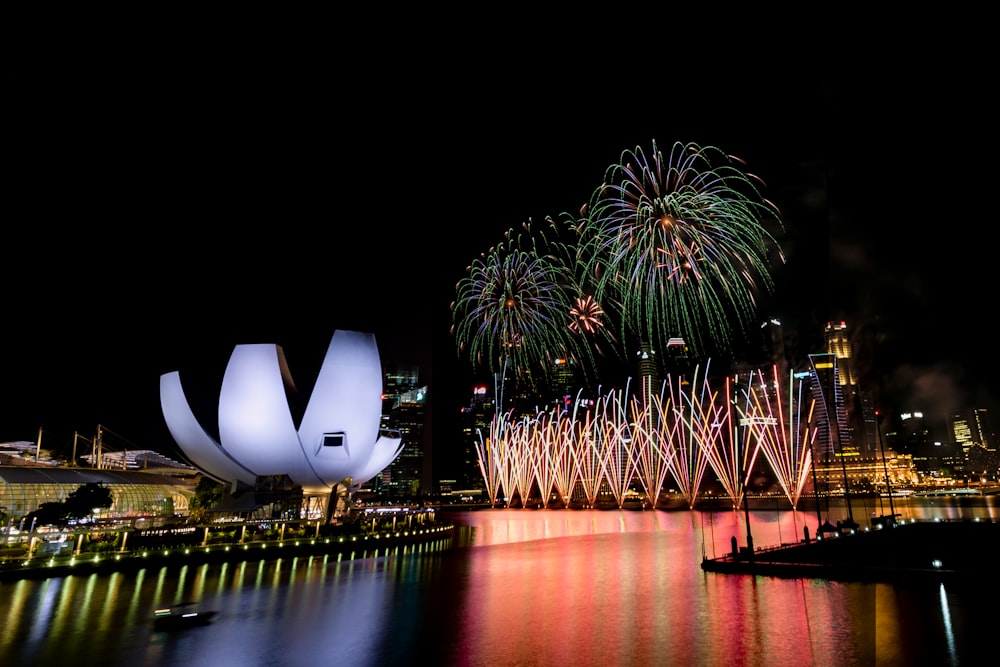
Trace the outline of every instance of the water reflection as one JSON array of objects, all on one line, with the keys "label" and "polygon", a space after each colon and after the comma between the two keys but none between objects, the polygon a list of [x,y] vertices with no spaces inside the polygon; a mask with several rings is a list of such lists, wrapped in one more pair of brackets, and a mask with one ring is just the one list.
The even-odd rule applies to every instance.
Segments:
[{"label": "water reflection", "polygon": [[[985,593],[951,585],[897,585],[801,580],[703,573],[699,561],[730,551],[732,538],[744,545],[747,527],[743,512],[680,512],[491,510],[453,514],[459,525],[453,548],[445,541],[363,554],[357,559],[334,556],[153,568],[134,573],[78,576],[0,584],[0,665],[15,665],[311,665],[347,662],[353,665],[598,665],[884,665],[973,663],[978,651],[991,651],[996,622],[974,611]],[[758,547],[801,539],[805,525],[815,529],[816,513],[758,509],[750,512],[750,527]],[[190,599],[220,612],[213,625],[176,634],[153,632],[150,615],[157,605]],[[898,508],[910,518],[949,517],[952,509],[928,505]],[[953,509],[996,520],[992,503]]]}]

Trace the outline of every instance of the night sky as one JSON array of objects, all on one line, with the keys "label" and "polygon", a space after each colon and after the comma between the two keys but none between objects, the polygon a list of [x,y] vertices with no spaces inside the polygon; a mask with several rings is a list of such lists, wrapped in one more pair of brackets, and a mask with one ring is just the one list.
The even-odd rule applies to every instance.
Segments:
[{"label": "night sky", "polygon": [[132,447],[176,453],[159,408],[158,375],[178,369],[185,384],[217,382],[237,343],[281,344],[300,391],[306,394],[336,328],[373,331],[385,362],[416,363],[431,389],[436,450],[454,438],[450,417],[468,397],[473,379],[449,332],[454,287],[471,260],[523,222],[578,210],[624,150],[678,141],[717,146],[739,157],[768,184],[764,194],[783,210],[786,265],[774,269],[778,288],[766,308],[798,329],[803,352],[815,352],[826,321],[845,319],[855,334],[878,341],[869,363],[881,380],[879,402],[883,412],[916,409],[942,417],[951,408],[986,407],[998,415],[999,380],[987,336],[996,315],[997,254],[991,232],[993,179],[979,164],[985,162],[986,93],[942,74],[938,80],[921,67],[886,79],[876,70],[811,75],[774,68],[712,82],[710,72],[685,86],[623,88],[621,82],[572,69],[495,63],[470,77],[458,67],[412,58],[388,75],[345,74],[319,91],[271,71],[203,71],[197,79],[179,75],[166,60],[154,63],[138,78],[89,76],[65,63],[45,86],[33,82],[18,100],[13,174],[7,185],[4,255],[0,441],[34,440],[42,427],[44,447],[67,450],[76,431],[89,439],[100,423]]}]

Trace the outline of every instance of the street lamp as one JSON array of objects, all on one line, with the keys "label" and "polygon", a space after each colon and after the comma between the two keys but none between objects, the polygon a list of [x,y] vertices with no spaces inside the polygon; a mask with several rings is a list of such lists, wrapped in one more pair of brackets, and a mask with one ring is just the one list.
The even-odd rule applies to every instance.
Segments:
[{"label": "street lamp", "polygon": [[[743,472],[744,470],[742,489],[747,538],[747,554],[748,560],[753,561],[754,549],[750,525],[750,518],[748,502],[748,484],[750,477],[750,472],[751,464],[748,450],[749,438],[744,438],[742,453],[743,455]],[[734,425],[734,436],[736,447],[736,452],[740,452],[740,429],[744,424],[746,420],[743,418],[738,418]],[[733,397],[732,402],[735,406],[739,397],[740,386],[737,380],[733,382]],[[741,413],[737,407],[737,414]]]}]

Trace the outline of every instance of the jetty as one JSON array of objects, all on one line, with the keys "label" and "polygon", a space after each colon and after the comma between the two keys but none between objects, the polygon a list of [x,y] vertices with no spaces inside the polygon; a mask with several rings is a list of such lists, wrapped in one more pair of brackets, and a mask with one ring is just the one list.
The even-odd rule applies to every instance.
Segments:
[{"label": "jetty", "polygon": [[870,529],[831,530],[820,533],[820,537],[795,543],[752,549],[734,547],[733,551],[721,557],[703,559],[701,569],[707,572],[758,575],[791,578],[816,578],[843,581],[877,581],[892,582],[917,579],[948,580],[962,579],[974,582],[996,582],[1000,557],[1000,524],[991,520],[934,521],[887,521]]}]

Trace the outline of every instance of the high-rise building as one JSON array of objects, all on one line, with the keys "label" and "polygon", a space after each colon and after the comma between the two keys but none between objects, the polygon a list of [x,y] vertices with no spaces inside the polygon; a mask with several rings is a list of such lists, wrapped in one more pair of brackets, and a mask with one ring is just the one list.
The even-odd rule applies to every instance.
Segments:
[{"label": "high-rise building", "polygon": [[818,462],[834,458],[844,453],[842,439],[847,430],[847,416],[841,384],[839,380],[839,367],[837,355],[831,353],[809,354],[811,376],[810,390],[817,407],[814,416],[817,433],[814,450],[814,458]]},{"label": "high-rise building", "polygon": [[375,485],[375,490],[384,495],[392,497],[409,497],[430,491],[430,454],[428,441],[431,429],[426,425],[428,388],[419,384],[419,365],[398,363],[385,364],[383,371],[383,383],[381,428],[400,434],[404,446],[402,452],[381,474]]},{"label": "high-rise building", "polygon": [[644,341],[640,343],[636,357],[638,376],[640,383],[641,394],[645,398],[659,394],[661,382],[659,365],[657,359],[656,351],[652,348],[648,341]]},{"label": "high-rise building", "polygon": [[851,346],[848,336],[846,323],[842,321],[838,324],[827,323],[825,333],[826,353],[837,356],[837,362],[839,382],[842,387],[849,387],[858,385],[852,362]]},{"label": "high-rise building", "polygon": [[[688,345],[682,337],[673,337],[668,340],[662,365],[664,371],[676,380],[680,380],[684,384],[690,382],[690,376],[693,370],[694,363]],[[655,388],[659,391],[659,387]]]},{"label": "high-rise building", "polygon": [[403,395],[419,387],[419,366],[410,364],[394,363],[385,365],[383,371],[383,392],[382,397],[383,405],[381,417],[382,428],[387,428],[391,413],[399,404]]},{"label": "high-rise building", "polygon": [[496,412],[496,405],[493,393],[486,385],[475,385],[469,405],[462,408],[460,414],[461,432],[460,461],[456,476],[456,482],[462,489],[484,489],[487,484],[479,467],[478,442],[489,435],[490,424]]},{"label": "high-rise building", "polygon": [[972,416],[966,411],[959,411],[961,412],[952,413],[949,419],[950,424],[949,429],[951,433],[954,443],[962,449],[963,453],[967,453],[970,447],[975,443],[976,439],[973,435],[973,424],[970,418]]},{"label": "high-rise building", "polygon": [[863,454],[868,455],[877,451],[877,435],[875,427],[875,404],[870,392],[861,387],[846,322],[842,321],[838,323],[827,323],[825,331],[826,353],[836,356],[840,389],[846,412],[846,427],[841,439],[843,446],[854,449]]},{"label": "high-rise building", "polygon": [[568,408],[571,403],[576,390],[577,378],[575,364],[567,358],[556,358],[553,362],[549,375],[548,380],[551,395],[550,400],[556,404],[561,404]]},{"label": "high-rise building", "polygon": [[953,441],[967,455],[971,447],[976,446],[983,447],[988,450],[996,450],[988,409],[982,408],[968,410],[961,410],[952,413],[949,418],[949,430]]},{"label": "high-rise building", "polygon": [[400,434],[404,446],[398,457],[381,473],[381,490],[383,494],[392,497],[410,497],[431,492],[430,473],[430,455],[427,437],[430,432],[426,427],[426,406],[428,390],[426,386],[407,391],[400,395],[398,402],[389,415],[387,423],[387,428]]}]

